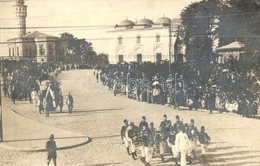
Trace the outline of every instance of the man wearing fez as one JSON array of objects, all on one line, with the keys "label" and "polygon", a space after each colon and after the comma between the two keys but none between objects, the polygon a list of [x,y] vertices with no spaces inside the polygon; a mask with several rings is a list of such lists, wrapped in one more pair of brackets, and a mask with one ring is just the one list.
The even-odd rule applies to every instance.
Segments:
[{"label": "man wearing fez", "polygon": [[53,160],[54,166],[56,166],[57,162],[56,164],[57,153],[56,151],[57,149],[56,142],[54,140],[54,136],[52,133],[49,139],[50,140],[46,142],[47,158],[47,165],[49,165],[52,158]]}]

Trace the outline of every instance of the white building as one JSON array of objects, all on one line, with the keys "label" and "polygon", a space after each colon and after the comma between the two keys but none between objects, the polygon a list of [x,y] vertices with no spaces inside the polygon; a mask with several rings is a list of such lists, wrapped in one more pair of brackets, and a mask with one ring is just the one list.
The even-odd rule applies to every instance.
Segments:
[{"label": "white building", "polygon": [[175,57],[172,55],[176,55],[178,51],[173,48],[179,48],[174,46],[176,39],[174,32],[176,29],[176,20],[171,20],[166,17],[160,17],[155,23],[151,20],[144,18],[140,20],[135,23],[132,21],[127,19],[116,25],[113,30],[107,32],[109,36],[110,42],[108,46],[109,48],[109,60],[112,64],[124,62],[143,62],[147,61],[154,62],[158,62],[162,60],[167,60],[174,61]]},{"label": "white building", "polygon": [[63,61],[66,55],[67,42],[57,37],[56,37],[36,31],[31,33],[30,32],[26,33],[26,25],[27,7],[24,3],[24,0],[16,0],[16,2],[14,6],[14,11],[16,15],[17,21],[16,19],[17,25],[17,37],[8,40],[8,57],[4,57],[7,59],[20,60],[28,60],[40,62],[55,61]]}]

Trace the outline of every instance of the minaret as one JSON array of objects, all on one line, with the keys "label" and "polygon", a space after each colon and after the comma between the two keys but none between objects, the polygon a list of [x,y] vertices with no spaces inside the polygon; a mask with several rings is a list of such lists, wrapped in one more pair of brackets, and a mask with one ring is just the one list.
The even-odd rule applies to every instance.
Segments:
[{"label": "minaret", "polygon": [[18,36],[21,37],[26,34],[26,23],[27,11],[27,7],[28,6],[24,5],[24,0],[16,0],[16,4],[12,7],[14,7],[14,11],[16,15],[17,19]]}]

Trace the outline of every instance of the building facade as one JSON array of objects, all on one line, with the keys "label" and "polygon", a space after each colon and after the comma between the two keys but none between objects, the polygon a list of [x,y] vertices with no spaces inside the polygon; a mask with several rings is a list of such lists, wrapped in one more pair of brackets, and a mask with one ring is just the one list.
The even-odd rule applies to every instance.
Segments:
[{"label": "building facade", "polygon": [[67,42],[62,40],[57,37],[42,33],[37,31],[30,33],[31,32],[26,33],[26,25],[27,7],[28,6],[24,5],[24,0],[17,0],[15,5],[14,6],[13,5],[17,20],[17,37],[12,39],[8,39],[8,59],[19,60],[29,60],[38,62],[59,61],[63,61],[65,58],[66,54]]},{"label": "building facade", "polygon": [[111,64],[126,62],[159,62],[163,60],[167,60],[172,62],[176,59],[174,55],[178,51],[174,49],[174,45],[176,41],[176,37],[174,34],[177,26],[172,26],[172,20],[166,17],[161,17],[154,23],[152,20],[144,18],[134,23],[133,21],[127,19],[116,25],[113,30],[107,32],[111,41],[109,44],[109,60]]}]

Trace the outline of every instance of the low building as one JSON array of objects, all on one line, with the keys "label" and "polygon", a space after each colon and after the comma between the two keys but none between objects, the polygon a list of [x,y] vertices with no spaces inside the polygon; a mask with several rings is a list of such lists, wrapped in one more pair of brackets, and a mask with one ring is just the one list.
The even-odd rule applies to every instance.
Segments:
[{"label": "low building", "polygon": [[226,60],[232,57],[233,58],[237,60],[241,59],[240,58],[244,53],[244,45],[239,43],[237,41],[232,43],[231,43],[227,45],[225,45],[216,49],[216,53],[218,54],[218,63],[225,63]]},{"label": "low building", "polygon": [[29,60],[39,62],[57,61],[61,61],[65,59],[66,53],[67,42],[65,41],[60,40],[59,38],[36,31],[32,33],[30,33],[30,32],[20,37],[11,39],[8,40],[9,58],[15,60]]},{"label": "low building", "polygon": [[59,61],[64,60],[64,59],[66,55],[67,42],[60,39],[59,38],[36,31],[32,33],[26,33],[26,23],[27,11],[27,7],[24,3],[24,0],[16,0],[16,2],[14,6],[14,10],[17,20],[17,36],[19,37],[13,38],[8,40],[8,48],[9,56],[4,58],[15,60],[27,60],[40,62],[55,61]]}]

